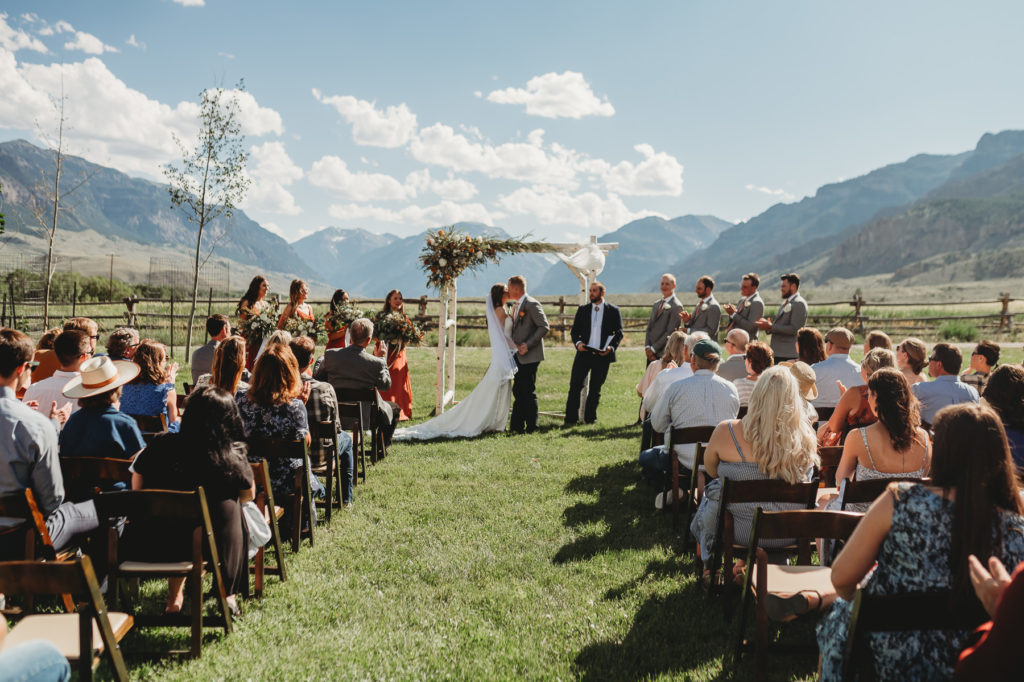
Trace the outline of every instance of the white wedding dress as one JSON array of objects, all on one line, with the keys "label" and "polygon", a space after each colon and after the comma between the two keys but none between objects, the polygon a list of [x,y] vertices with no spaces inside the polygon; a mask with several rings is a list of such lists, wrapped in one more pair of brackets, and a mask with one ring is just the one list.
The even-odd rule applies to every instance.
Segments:
[{"label": "white wedding dress", "polygon": [[486,308],[488,332],[491,348],[491,361],[484,376],[471,393],[452,408],[425,422],[414,426],[397,429],[394,433],[393,440],[427,440],[441,438],[473,437],[484,433],[504,431],[508,420],[511,400],[511,387],[516,368],[514,358],[515,348],[511,341],[512,317],[507,317],[502,326],[498,321],[497,312],[488,304]]}]

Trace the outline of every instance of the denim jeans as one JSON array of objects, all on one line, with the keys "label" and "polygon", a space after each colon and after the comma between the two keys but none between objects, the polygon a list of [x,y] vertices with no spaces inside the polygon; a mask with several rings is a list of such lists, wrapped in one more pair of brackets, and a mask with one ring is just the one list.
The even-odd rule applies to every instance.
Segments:
[{"label": "denim jeans", "polygon": [[98,519],[94,503],[91,500],[79,503],[65,502],[52,512],[46,520],[46,526],[55,549],[59,550],[70,544],[74,536],[92,531],[98,528]]},{"label": "denim jeans", "polygon": [[345,431],[338,431],[338,455],[340,472],[342,477],[342,499],[343,503],[353,502],[353,480],[354,466],[353,443],[351,435]]},{"label": "denim jeans", "polygon": [[663,480],[669,469],[670,461],[667,449],[662,446],[656,446],[652,448],[644,450],[640,453],[638,460],[644,477],[653,482],[659,483]]},{"label": "denim jeans", "polygon": [[71,669],[67,660],[54,645],[46,641],[38,640],[23,643],[0,652],[0,682],[67,682],[71,676]]}]

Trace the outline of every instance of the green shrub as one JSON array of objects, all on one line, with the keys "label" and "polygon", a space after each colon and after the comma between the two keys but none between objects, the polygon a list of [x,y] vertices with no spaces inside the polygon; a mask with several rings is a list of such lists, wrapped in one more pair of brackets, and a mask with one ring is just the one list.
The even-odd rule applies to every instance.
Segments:
[{"label": "green shrub", "polygon": [[939,335],[943,340],[950,341],[972,341],[978,338],[978,332],[977,327],[969,322],[961,320],[951,320],[942,324],[938,331]]}]

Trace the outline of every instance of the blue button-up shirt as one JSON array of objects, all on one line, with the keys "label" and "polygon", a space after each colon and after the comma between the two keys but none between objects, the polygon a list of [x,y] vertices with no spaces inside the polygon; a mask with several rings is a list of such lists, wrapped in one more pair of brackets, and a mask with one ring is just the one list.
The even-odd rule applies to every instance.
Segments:
[{"label": "blue button-up shirt", "polygon": [[935,416],[942,408],[952,405],[968,402],[978,403],[980,399],[976,389],[960,381],[958,376],[952,375],[943,375],[932,381],[915,384],[911,387],[915,395],[921,403],[921,420],[933,424]]},{"label": "blue button-up shirt", "polygon": [[48,516],[64,501],[64,485],[58,457],[58,438],[53,423],[40,413],[18,400],[14,391],[9,387],[0,387],[0,494],[10,494],[30,488],[43,516]]}]

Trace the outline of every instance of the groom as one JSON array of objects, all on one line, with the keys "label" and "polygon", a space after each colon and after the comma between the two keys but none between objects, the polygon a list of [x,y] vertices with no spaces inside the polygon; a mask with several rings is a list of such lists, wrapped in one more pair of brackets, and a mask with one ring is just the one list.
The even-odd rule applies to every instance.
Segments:
[{"label": "groom", "polygon": [[515,358],[518,369],[515,375],[512,390],[514,399],[510,424],[510,428],[513,433],[532,433],[537,429],[538,413],[538,403],[535,388],[537,371],[540,362],[544,360],[543,338],[549,330],[549,323],[539,302],[526,294],[526,279],[519,274],[509,279],[507,285],[510,297],[516,302],[513,314],[513,323],[511,337],[517,348]]}]

